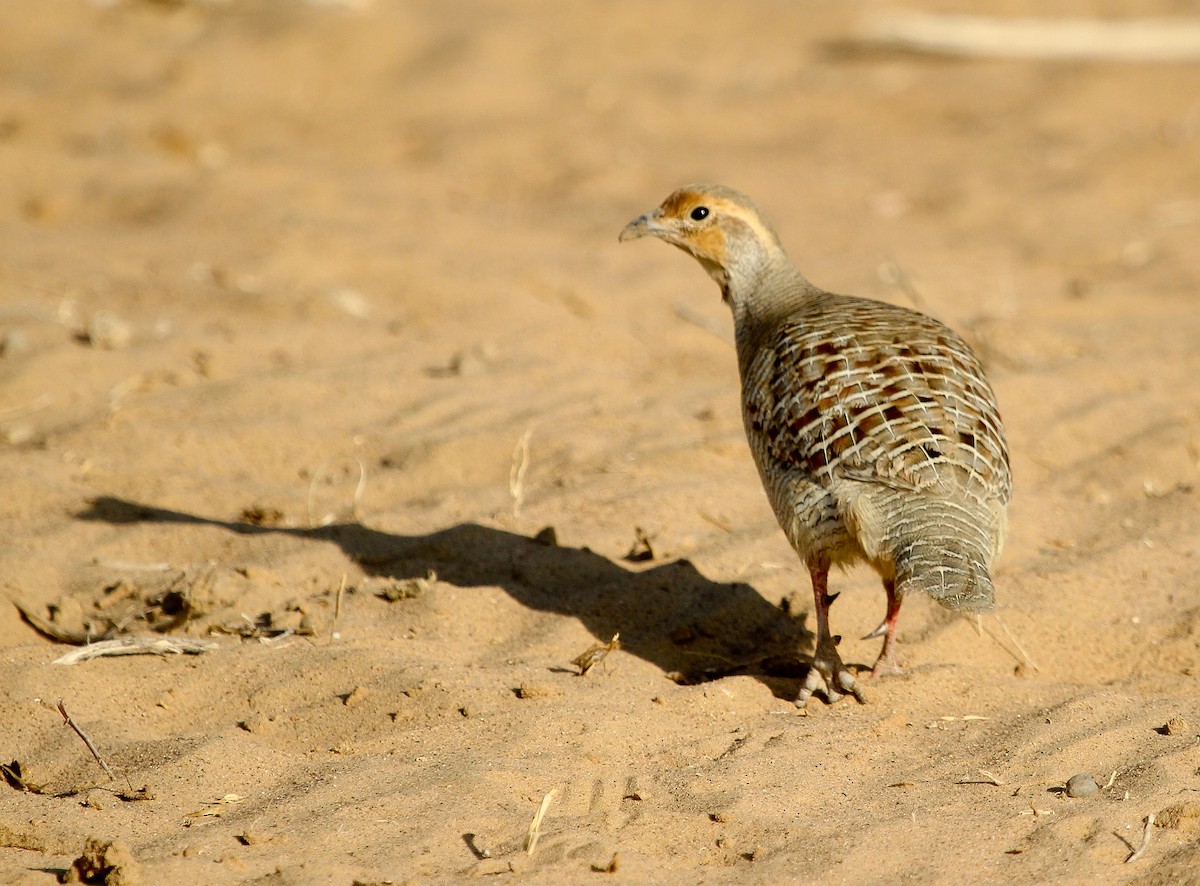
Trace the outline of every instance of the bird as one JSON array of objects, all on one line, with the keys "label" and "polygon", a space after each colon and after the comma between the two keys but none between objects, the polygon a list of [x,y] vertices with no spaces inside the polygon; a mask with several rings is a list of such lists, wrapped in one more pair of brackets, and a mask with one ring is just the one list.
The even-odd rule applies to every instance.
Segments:
[{"label": "bird", "polygon": [[864,704],[867,696],[855,673],[842,661],[830,623],[829,570],[865,561],[879,573],[886,596],[884,621],[864,639],[884,638],[870,677],[901,671],[896,656],[898,618],[903,600],[912,593],[925,593],[949,609],[968,614],[990,612],[996,604],[991,569],[1004,544],[1012,482],[1009,454],[996,398],[977,356],[959,334],[926,314],[876,300],[831,293],[811,284],[789,259],[773,226],[747,195],[719,185],[697,184],[675,190],[656,208],[632,220],[619,232],[619,242],[653,236],[693,256],[717,284],[733,315],[744,428],[764,489],[782,530],[811,576],[817,637],[811,664],[794,703],[802,708],[819,689],[829,704],[849,694]]}]

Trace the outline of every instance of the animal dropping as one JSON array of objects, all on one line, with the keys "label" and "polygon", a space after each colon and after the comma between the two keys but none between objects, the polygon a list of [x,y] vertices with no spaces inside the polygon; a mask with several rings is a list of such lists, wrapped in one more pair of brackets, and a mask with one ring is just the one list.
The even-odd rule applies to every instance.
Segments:
[{"label": "animal dropping", "polygon": [[820,688],[831,703],[848,693],[863,703],[866,698],[854,674],[841,660],[828,615],[837,594],[828,593],[829,568],[865,560],[880,573],[887,599],[885,619],[868,637],[884,638],[872,676],[896,670],[896,629],[902,601],[909,593],[924,592],[952,610],[975,614],[995,607],[990,568],[1003,546],[1011,481],[1008,451],[995,398],[977,358],[960,336],[939,322],[918,312],[868,299],[831,294],[813,285],[792,265],[771,225],[748,196],[715,185],[693,185],[675,191],[657,208],[633,220],[620,232],[621,241],[652,235],[691,254],[714,279],[733,314],[745,429],[764,488],[784,533],[809,571],[814,594],[817,638],[812,664],[796,702],[802,706]]}]

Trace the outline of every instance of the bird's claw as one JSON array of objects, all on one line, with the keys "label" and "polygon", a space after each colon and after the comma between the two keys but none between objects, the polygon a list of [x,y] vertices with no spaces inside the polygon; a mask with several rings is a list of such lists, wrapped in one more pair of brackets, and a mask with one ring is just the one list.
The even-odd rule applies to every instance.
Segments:
[{"label": "bird's claw", "polygon": [[826,700],[831,704],[841,699],[845,695],[851,695],[861,704],[867,704],[866,694],[858,684],[854,675],[842,661],[832,638],[828,641],[819,643],[811,666],[795,702],[797,707],[804,707],[817,689],[823,690]]},{"label": "bird's claw", "polygon": [[876,639],[885,636],[888,626],[888,622],[885,620],[876,628],[862,638],[864,640]]}]

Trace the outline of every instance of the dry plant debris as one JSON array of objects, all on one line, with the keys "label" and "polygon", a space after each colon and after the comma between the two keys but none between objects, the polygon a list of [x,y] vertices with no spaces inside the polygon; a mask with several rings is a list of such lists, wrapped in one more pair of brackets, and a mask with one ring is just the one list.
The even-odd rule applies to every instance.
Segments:
[{"label": "dry plant debris", "polygon": [[184,826],[189,826],[195,820],[208,817],[212,818],[219,817],[230,807],[240,803],[244,800],[239,794],[229,793],[216,800],[207,803],[206,808],[187,813],[186,817],[190,820]]},{"label": "dry plant debris", "polygon": [[17,759],[8,764],[0,764],[0,774],[9,786],[19,791],[37,794],[44,793],[43,786],[31,784],[25,779],[21,763]]},{"label": "dry plant debris", "polygon": [[514,449],[510,470],[509,483],[509,489],[512,500],[512,512],[514,517],[519,516],[525,495],[524,479],[529,463],[529,443],[533,428],[529,427],[520,437]]},{"label": "dry plant debris", "polygon": [[995,18],[980,16],[896,12],[871,18],[863,29],[865,42],[911,51],[954,56],[1038,59],[1097,59],[1162,62],[1200,59],[1200,19],[1145,19],[1107,20],[1084,18],[1073,19]]},{"label": "dry plant debris", "polygon": [[95,658],[128,655],[151,654],[161,655],[180,654],[201,654],[215,650],[219,645],[216,641],[188,638],[173,638],[153,636],[118,638],[91,643],[57,658],[51,663],[59,665],[72,665]]},{"label": "dry plant debris", "polygon": [[22,603],[16,600],[11,600],[24,620],[37,631],[45,636],[58,642],[74,645],[84,645],[92,641],[108,639],[115,631],[114,626],[97,635],[84,631],[73,631],[44,618]]},{"label": "dry plant debris", "polygon": [[954,783],[959,785],[974,784],[988,784],[996,786],[1002,786],[1006,783],[1000,779],[989,771],[980,769],[977,776],[960,779]]},{"label": "dry plant debris", "polygon": [[91,740],[82,729],[76,724],[67,711],[63,699],[58,699],[56,706],[64,720],[65,725],[72,729],[83,742],[94,758],[109,778],[115,781],[116,777]]},{"label": "dry plant debris", "polygon": [[[358,508],[367,484],[367,475],[365,465],[358,459],[352,456],[327,458],[314,472],[309,484],[306,507],[309,528],[329,526],[341,519],[347,519],[358,522]],[[326,474],[332,474],[331,467],[340,461],[344,465],[353,464],[357,471],[357,479],[348,510],[328,512],[319,517],[314,517],[314,501],[316,488],[319,482],[324,481],[332,482],[332,478],[327,478]]]},{"label": "dry plant debris", "polygon": [[604,660],[610,652],[620,648],[619,633],[615,633],[608,643],[596,643],[572,660],[572,664],[579,668],[579,677],[587,674],[589,670]]},{"label": "dry plant debris", "polygon": [[389,580],[376,595],[383,599],[390,602],[419,598],[436,584],[438,579],[437,572],[431,569],[424,578],[399,579]]},{"label": "dry plant debris", "polygon": [[656,556],[652,546],[652,542],[656,536],[650,534],[640,527],[635,527],[635,540],[629,551],[622,557],[625,561],[634,563],[652,561]]},{"label": "dry plant debris", "polygon": [[1125,861],[1126,864],[1135,862],[1143,856],[1149,845],[1155,822],[1155,816],[1152,812],[1144,819],[1144,829],[1141,841],[1139,845]]},{"label": "dry plant debris", "polygon": [[526,853],[531,856],[533,855],[540,837],[540,833],[543,820],[553,800],[557,794],[557,789],[550,789],[543,797],[531,821],[524,846]]}]

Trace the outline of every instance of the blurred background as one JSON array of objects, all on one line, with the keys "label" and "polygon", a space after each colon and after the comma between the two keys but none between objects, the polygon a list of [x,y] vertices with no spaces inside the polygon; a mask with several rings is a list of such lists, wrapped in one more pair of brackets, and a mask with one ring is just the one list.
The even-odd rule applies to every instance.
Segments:
[{"label": "blurred background", "polygon": [[[559,785],[542,854],[547,884],[605,869],[618,843],[633,880],[695,883],[694,864],[736,865],[748,880],[948,881],[946,871],[1020,882],[1111,877],[1143,817],[1195,783],[1195,663],[1200,653],[1200,302],[1200,4],[1192,0],[780,0],[551,3],[528,0],[5,0],[0,18],[0,589],[61,625],[222,634],[221,654],[70,670],[47,664],[57,650],[10,609],[0,619],[0,680],[15,754],[36,782],[86,783],[92,761],[38,699],[66,695],[72,711],[138,784],[153,782],[158,804],[80,803],[11,791],[50,863],[62,865],[91,833],[123,834],[158,882],[179,882],[203,861],[237,853],[264,879],[278,866],[335,865],[338,883],[418,870],[443,879],[517,858],[532,809]],[[996,574],[1001,612],[1041,669],[920,599],[905,605],[900,652],[913,675],[881,683],[869,708],[791,708],[807,649],[810,589],[765,503],[741,429],[730,319],[712,283],[690,259],[652,242],[616,244],[622,225],[693,180],[732,185],[757,199],[797,264],[818,286],[918,307],[961,331],[982,355],[1005,418],[1017,477],[1008,548]],[[846,660],[872,661],[883,598],[873,573],[836,577]],[[1101,805],[1028,810],[1085,765],[1110,786]],[[625,647],[595,679],[576,679],[570,660],[618,631]],[[1033,794],[953,787],[971,765],[985,765]],[[247,803],[187,833],[177,826],[203,802],[235,792]],[[1160,870],[1163,883],[1195,877],[1195,841]],[[280,647],[257,644],[261,626],[320,635]],[[235,866],[210,864],[203,882],[237,882]],[[291,839],[250,845],[247,826]],[[160,619],[168,590],[188,608]],[[1186,709],[1192,731],[1162,725]]]}]

